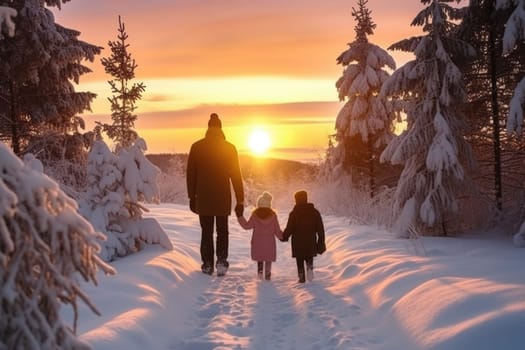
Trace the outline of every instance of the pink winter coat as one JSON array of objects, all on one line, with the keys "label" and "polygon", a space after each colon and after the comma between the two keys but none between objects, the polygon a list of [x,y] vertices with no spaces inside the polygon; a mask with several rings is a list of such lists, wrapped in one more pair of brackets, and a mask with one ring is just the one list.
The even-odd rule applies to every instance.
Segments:
[{"label": "pink winter coat", "polygon": [[282,239],[283,235],[276,214],[271,210],[271,214],[267,214],[268,208],[258,208],[253,212],[248,221],[242,216],[238,217],[239,224],[246,230],[253,229],[251,241],[251,258],[255,261],[276,261],[276,244],[275,237]]}]

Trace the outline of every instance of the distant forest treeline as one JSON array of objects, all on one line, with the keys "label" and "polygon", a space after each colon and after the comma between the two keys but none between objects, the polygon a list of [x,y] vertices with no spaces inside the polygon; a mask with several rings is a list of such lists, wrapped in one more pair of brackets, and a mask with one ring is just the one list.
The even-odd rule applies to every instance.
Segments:
[{"label": "distant forest treeline", "polygon": [[[311,177],[316,176],[320,166],[291,160],[256,157],[245,155],[239,155],[239,162],[243,176],[248,177],[258,176],[267,177],[271,176],[276,177],[282,177],[286,179],[296,178],[298,175]],[[174,164],[180,164],[184,166],[187,162],[188,154],[176,153],[178,154],[163,153],[159,154],[147,154],[146,157],[164,173],[169,173]]]},{"label": "distant forest treeline", "polygon": [[[255,205],[257,197],[264,191],[269,191],[274,196],[274,206],[282,208],[293,208],[293,193],[300,189],[306,189],[316,199],[320,180],[320,166],[297,161],[240,155],[239,160],[244,182],[245,200],[248,206]],[[146,156],[150,162],[156,165],[161,171],[159,178],[160,198],[161,202],[184,204],[188,203],[185,179],[188,154],[150,154]]]}]

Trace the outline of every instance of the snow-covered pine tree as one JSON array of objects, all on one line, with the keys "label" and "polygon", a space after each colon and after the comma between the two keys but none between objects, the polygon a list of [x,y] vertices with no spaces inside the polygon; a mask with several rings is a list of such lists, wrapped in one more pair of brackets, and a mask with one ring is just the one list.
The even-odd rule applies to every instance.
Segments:
[{"label": "snow-covered pine tree", "polygon": [[101,60],[106,72],[116,79],[109,81],[113,95],[109,100],[111,104],[112,115],[111,113],[112,124],[105,124],[99,123],[99,127],[115,142],[117,151],[121,147],[129,147],[138,137],[137,133],[133,130],[137,115],[133,114],[136,108],[136,103],[141,97],[145,89],[144,83],[135,83],[131,84],[131,80],[135,78],[135,71],[137,64],[128,51],[129,44],[125,41],[129,38],[124,25],[119,15],[118,19],[119,23],[117,41],[108,41],[111,51],[111,55]]},{"label": "snow-covered pine tree", "polygon": [[[52,139],[56,134],[64,137],[70,132],[74,132],[83,127],[83,120],[77,115],[90,108],[90,104],[95,95],[88,92],[75,92],[73,83],[78,83],[81,76],[91,71],[81,63],[85,60],[93,61],[95,56],[100,53],[100,47],[78,40],[79,32],[64,27],[56,23],[52,11],[47,7],[55,7],[60,9],[62,4],[70,0],[11,0],[8,5],[18,12],[16,19],[17,29],[14,36],[5,38],[0,48],[0,112],[3,116],[0,120],[0,139],[10,145],[17,156],[23,154],[34,137],[49,133]],[[38,150],[32,149],[33,153],[47,150],[45,145]]]},{"label": "snow-covered pine tree", "polygon": [[356,36],[355,41],[348,44],[348,48],[337,59],[337,63],[344,67],[343,73],[336,83],[340,101],[347,101],[338,114],[335,127],[336,131],[335,138],[336,143],[331,150],[327,160],[329,168],[335,172],[334,177],[340,177],[343,170],[351,175],[353,182],[363,183],[365,178],[372,197],[375,191],[375,168],[379,155],[385,146],[393,137],[393,124],[396,117],[395,104],[378,95],[381,87],[389,76],[387,68],[394,70],[396,66],[392,57],[383,49],[369,42],[368,36],[373,35],[376,24],[372,21],[371,12],[367,7],[367,0],[358,0],[358,8],[352,8],[352,15],[356,21],[355,30]]},{"label": "snow-covered pine tree", "polygon": [[[502,55],[505,23],[512,11],[508,9],[496,9],[496,0],[471,0],[464,10],[464,17],[458,28],[457,37],[469,43],[476,51],[476,55],[461,66],[468,98],[465,110],[468,126],[467,136],[479,165],[476,170],[475,178],[480,193],[478,197],[495,199],[491,203],[484,200],[476,200],[486,206],[499,219],[513,207],[516,184],[521,182],[512,164],[519,162],[521,146],[516,145],[515,138],[504,132],[510,100],[515,87],[525,67],[523,63],[523,51],[514,50],[511,54]],[[495,218],[490,213],[486,218]],[[482,208],[475,209],[479,213]]]},{"label": "snow-covered pine tree", "polygon": [[[497,9],[503,9],[512,8],[514,9],[506,23],[504,36],[503,39],[503,54],[506,55],[516,48],[517,43],[525,40],[525,0],[497,0]],[[523,130],[523,123],[525,100],[525,77],[523,77],[516,87],[510,105],[509,115],[507,121],[507,131],[521,134]]]},{"label": "snow-covered pine tree", "polygon": [[462,132],[463,123],[461,109],[465,96],[461,73],[457,66],[456,61],[474,54],[474,50],[467,44],[453,37],[453,31],[462,14],[461,9],[448,5],[455,0],[422,0],[422,4],[429,4],[413,20],[412,25],[421,26],[426,35],[403,40],[391,46],[390,49],[400,50],[414,53],[415,59],[396,70],[383,86],[381,94],[388,97],[399,97],[408,101],[406,106],[407,120],[407,129],[390,143],[381,156],[381,160],[404,165],[403,171],[396,188],[394,208],[397,214],[397,230],[400,235],[406,235],[411,227],[422,229],[438,228],[441,234],[447,235],[446,224],[459,209],[457,194],[465,179],[464,163],[471,159],[469,146],[464,139]]},{"label": "snow-covered pine tree", "polygon": [[88,160],[88,182],[87,191],[80,202],[80,211],[94,226],[98,230],[105,234],[106,239],[100,242],[102,249],[100,256],[107,261],[136,252],[142,248],[145,243],[151,244],[158,243],[166,249],[172,249],[172,243],[156,220],[149,218],[143,218],[143,213],[146,209],[140,202],[158,202],[159,192],[156,181],[159,171],[145,156],[146,145],[143,139],[139,138],[128,148],[121,148],[118,155],[114,154],[103,141],[96,141],[93,145]]},{"label": "snow-covered pine tree", "polygon": [[[505,31],[503,39],[503,55],[508,54],[516,48],[517,43],[525,40],[525,0],[497,0],[497,7],[500,9],[514,8],[514,10],[508,19],[506,23]],[[507,131],[511,133],[515,132],[520,135],[523,133],[523,126],[525,99],[525,75],[517,85],[514,94],[510,102],[509,113],[507,120]],[[518,231],[514,236],[514,244],[520,247],[525,247],[525,222],[523,222]]]},{"label": "snow-covered pine tree", "polygon": [[[2,305],[2,314],[0,318],[0,349],[85,349],[90,347],[75,337],[75,332],[78,313],[77,299],[81,299],[94,313],[99,313],[81,287],[81,280],[97,284],[96,276],[97,268],[111,275],[115,271],[96,255],[100,248],[97,242],[98,235],[89,223],[77,213],[77,203],[60,190],[59,185],[41,172],[43,165],[33,157],[26,157],[27,165],[14,155],[4,143],[0,143],[0,305]],[[62,320],[60,314],[60,308],[62,304],[71,306],[75,316],[73,328]]]},{"label": "snow-covered pine tree", "polygon": [[[173,248],[170,240],[158,222],[150,218],[144,218],[143,213],[147,210],[140,202],[159,202],[159,192],[157,181],[160,170],[146,158],[144,153],[147,149],[146,143],[133,128],[137,116],[132,114],[144,88],[143,83],[129,85],[134,76],[134,71],[137,66],[127,49],[129,45],[125,42],[128,36],[119,15],[118,42],[109,42],[112,52],[110,58],[101,60],[107,72],[115,77],[110,83],[114,96],[110,98],[113,124],[109,125],[100,123],[95,132],[100,138],[92,146],[88,159],[87,191],[81,201],[81,212],[97,229],[105,233],[107,240],[101,242],[102,248],[101,257],[107,261],[136,252],[142,248],[145,243],[159,243],[168,250]],[[106,132],[109,138],[115,142],[115,153],[111,152],[108,146],[101,139],[101,132]]]}]

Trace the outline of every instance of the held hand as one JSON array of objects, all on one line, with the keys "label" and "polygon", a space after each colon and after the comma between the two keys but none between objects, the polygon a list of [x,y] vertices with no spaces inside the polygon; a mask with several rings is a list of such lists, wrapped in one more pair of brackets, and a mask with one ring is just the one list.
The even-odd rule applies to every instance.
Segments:
[{"label": "held hand", "polygon": [[317,242],[317,253],[321,255],[326,251],[326,246],[324,242]]},{"label": "held hand", "polygon": [[235,207],[235,213],[237,217],[239,217],[243,216],[244,208],[243,204],[237,204]]},{"label": "held hand", "polygon": [[194,198],[190,198],[189,206],[191,211],[194,213],[198,214],[196,209],[196,205],[195,200]]}]

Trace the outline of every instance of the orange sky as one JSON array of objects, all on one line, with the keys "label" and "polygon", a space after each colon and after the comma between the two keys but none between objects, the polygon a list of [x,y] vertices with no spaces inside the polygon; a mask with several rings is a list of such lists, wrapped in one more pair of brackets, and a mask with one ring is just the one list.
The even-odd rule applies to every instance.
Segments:
[{"label": "orange sky", "polygon": [[[129,50],[137,62],[136,81],[146,84],[146,91],[136,110],[139,117],[136,127],[140,135],[146,139],[150,153],[169,152],[187,152],[191,143],[204,134],[209,114],[215,111],[222,117],[225,134],[242,152],[246,149],[248,132],[257,126],[267,129],[272,141],[273,156],[288,158],[318,158],[328,143],[328,135],[333,132],[337,112],[343,105],[338,99],[335,83],[342,73],[342,67],[336,64],[336,59],[355,38],[354,21],[350,11],[358,1],[280,0],[251,1],[247,0],[126,1],[122,0],[77,0],[64,4],[61,11],[54,11],[58,23],[81,32],[80,39],[105,48],[95,63],[90,66],[94,72],[84,76],[78,89],[96,92],[99,96],[93,104],[93,113],[84,115],[89,127],[95,120],[105,120],[110,113],[108,77],[100,64],[100,58],[110,55],[106,42],[116,39],[119,14],[125,23],[129,39]],[[415,0],[389,1],[369,0],[368,5],[377,28],[370,41],[386,49],[390,44],[419,32],[419,28],[410,28],[410,23],[422,6]],[[410,56],[390,51],[399,66]]]}]

